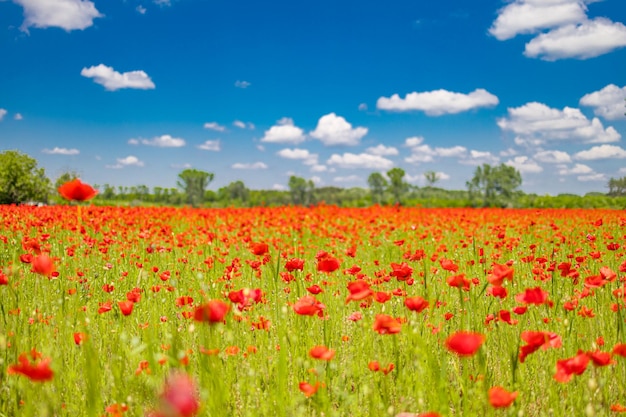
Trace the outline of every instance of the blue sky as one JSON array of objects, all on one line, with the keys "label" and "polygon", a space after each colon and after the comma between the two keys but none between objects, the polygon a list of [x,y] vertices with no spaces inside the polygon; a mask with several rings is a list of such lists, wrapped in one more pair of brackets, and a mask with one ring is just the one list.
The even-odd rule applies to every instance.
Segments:
[{"label": "blue sky", "polygon": [[368,174],[401,167],[410,183],[424,186],[424,171],[438,171],[442,188],[463,189],[479,163],[510,164],[522,172],[524,192],[543,194],[605,192],[608,178],[626,176],[626,107],[626,3],[622,0],[509,0],[275,1],[223,0],[0,0],[0,150],[16,149],[35,157],[53,180],[67,170],[78,172],[83,180],[92,184],[175,186],[178,173],[189,166],[216,174],[211,190],[240,179],[253,189],[285,189],[291,174],[314,180],[317,186],[366,187]]}]

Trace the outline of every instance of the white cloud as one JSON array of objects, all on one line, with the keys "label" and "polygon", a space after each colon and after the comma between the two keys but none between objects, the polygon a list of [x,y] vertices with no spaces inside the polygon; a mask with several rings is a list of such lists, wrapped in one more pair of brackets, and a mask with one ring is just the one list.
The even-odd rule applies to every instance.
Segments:
[{"label": "white cloud", "polygon": [[155,85],[150,78],[145,72],[140,70],[121,73],[116,71],[111,67],[106,66],[103,64],[99,64],[99,65],[81,69],[81,75],[88,78],[93,78],[94,82],[104,86],[106,90],[113,91],[124,88],[141,89],[154,89]]},{"label": "white cloud", "polygon": [[553,28],[572,23],[578,23],[586,19],[586,11],[585,2],[580,0],[516,0],[499,10],[498,16],[489,30],[490,34],[500,40],[504,40],[512,38],[519,34],[531,33],[535,33],[542,29]]},{"label": "white cloud", "polygon": [[16,113],[14,116],[14,120],[18,121],[23,120],[23,117],[21,113]]},{"label": "white cloud", "polygon": [[526,44],[524,55],[528,57],[539,58],[550,61],[567,58],[587,59],[608,53],[617,48],[626,46],[626,26],[618,22],[613,22],[604,18],[596,18],[577,24],[570,24],[539,35]]},{"label": "white cloud", "polygon": [[170,166],[171,168],[180,169],[185,169],[190,168],[193,166],[189,163],[184,163],[182,164],[171,164]]},{"label": "white cloud", "polygon": [[237,80],[235,83],[235,85],[237,88],[241,88],[244,89],[248,88],[251,84],[250,82],[246,81]]},{"label": "white cloud", "polygon": [[359,154],[347,153],[342,154],[344,155],[334,154],[328,159],[327,164],[330,165],[335,165],[341,168],[361,168],[381,170],[386,170],[391,168],[395,165],[392,161],[381,156],[363,153]]},{"label": "white cloud", "polygon": [[316,164],[311,167],[311,172],[324,172],[328,171],[328,170],[327,166],[319,164]]},{"label": "white cloud", "polygon": [[477,89],[468,94],[458,93],[441,89],[428,92],[413,92],[406,95],[403,100],[398,94],[394,94],[390,98],[384,97],[380,97],[377,101],[377,108],[382,110],[397,111],[405,111],[420,110],[431,116],[438,116],[446,114],[454,114],[482,107],[493,107],[499,103],[499,99],[494,95],[483,89]]},{"label": "white cloud", "polygon": [[580,99],[580,105],[593,107],[594,114],[609,120],[621,119],[625,118],[624,101],[626,97],[626,86],[621,88],[614,84],[610,84],[600,90],[587,94]]},{"label": "white cloud", "polygon": [[171,0],[153,0],[154,3],[160,6],[171,6]]},{"label": "white cloud", "polygon": [[141,14],[142,14],[142,15],[146,13],[147,9],[144,7],[140,5],[136,7],[136,11]]},{"label": "white cloud", "polygon": [[568,153],[562,151],[554,150],[547,150],[545,151],[540,151],[536,153],[533,157],[537,161],[545,163],[568,163],[572,161]]},{"label": "white cloud", "polygon": [[408,163],[415,164],[433,162],[436,155],[436,153],[430,146],[426,144],[416,145],[411,147],[411,155],[405,158],[405,161]]},{"label": "white cloud", "polygon": [[[207,122],[202,126],[206,129],[222,132],[223,132],[226,130],[225,126],[223,126],[216,122]],[[245,128],[245,123],[244,126]]]},{"label": "white cloud", "polygon": [[93,20],[103,16],[96,8],[93,2],[88,0],[12,0],[17,4],[23,7],[25,20],[21,26],[21,30],[28,32],[29,27],[43,28],[52,27],[58,27],[67,31],[76,30],[82,30],[93,25]]},{"label": "white cloud", "polygon": [[514,149],[513,148],[509,148],[498,153],[502,157],[509,157],[517,155],[518,152]]},{"label": "white cloud", "polygon": [[269,130],[265,131],[264,135],[260,142],[275,143],[282,143],[297,144],[302,142],[305,140],[304,131],[300,128],[294,125],[293,119],[285,117],[279,120],[276,125],[272,126]]},{"label": "white cloud", "polygon": [[461,163],[468,165],[494,164],[499,163],[499,158],[488,151],[483,151],[471,150],[469,154],[466,158],[459,161]]},{"label": "white cloud", "polygon": [[333,178],[333,181],[339,183],[351,183],[363,181],[361,177],[357,175],[350,175],[348,176],[338,176]]},{"label": "white cloud", "polygon": [[77,149],[73,148],[70,149],[66,148],[55,147],[52,149],[43,149],[42,152],[48,154],[69,155],[77,155],[81,152]]},{"label": "white cloud", "polygon": [[462,157],[466,155],[467,151],[466,147],[460,146],[453,146],[455,147],[445,148],[437,147],[433,150],[437,156],[444,157]]},{"label": "white cloud", "polygon": [[593,173],[593,169],[590,167],[586,165],[577,163],[574,167],[570,168],[564,165],[560,167],[559,171],[559,175],[573,175],[588,174]]},{"label": "white cloud", "polygon": [[598,146],[594,146],[588,150],[578,152],[574,155],[574,159],[579,160],[589,160],[612,159],[622,159],[626,158],[626,150],[618,146],[612,145],[602,145]]},{"label": "white cloud", "polygon": [[398,149],[394,147],[388,147],[382,144],[380,144],[374,147],[370,147],[366,149],[366,153],[383,156],[391,156],[398,155],[399,153]]},{"label": "white cloud", "polygon": [[255,129],[255,125],[254,124],[249,122],[247,123],[244,122],[239,120],[235,120],[232,125],[241,129],[245,129],[247,128],[251,130],[253,130]]},{"label": "white cloud", "polygon": [[170,135],[166,134],[150,139],[129,139],[128,143],[132,145],[137,145],[141,144],[149,146],[162,147],[181,147],[185,146],[185,140],[181,138],[175,138]]},{"label": "white cloud", "polygon": [[596,173],[594,174],[586,175],[582,175],[577,177],[577,180],[585,182],[596,181],[601,181],[603,182],[607,180],[607,178],[605,174],[601,173]]},{"label": "white cloud", "polygon": [[436,157],[465,157],[467,154],[467,149],[462,146],[456,146],[448,148],[438,147],[434,149],[427,144],[423,144],[424,137],[410,137],[405,140],[405,146],[409,147],[412,154],[404,159],[408,163],[415,164],[433,162]]},{"label": "white cloud", "polygon": [[508,109],[508,117],[498,119],[497,124],[501,129],[511,131],[517,135],[516,143],[520,145],[537,146],[551,140],[575,140],[587,143],[604,143],[620,141],[621,135],[611,126],[605,129],[598,118],[590,120],[578,109],[566,107],[562,110],[550,108],[544,104],[536,102],[531,102],[520,107]]},{"label": "white cloud", "polygon": [[127,166],[133,166],[142,167],[144,166],[144,162],[140,160],[135,156],[131,155],[128,156],[123,158],[117,158],[117,163],[114,165],[106,165],[106,168],[115,169],[119,169],[123,168]]},{"label": "white cloud", "polygon": [[216,152],[221,150],[221,144],[219,140],[207,140],[202,144],[197,146],[198,149],[209,151],[216,151]]},{"label": "white cloud", "polygon": [[311,137],[318,139],[326,146],[343,145],[353,146],[358,145],[362,137],[368,133],[368,128],[360,127],[353,128],[351,124],[347,122],[345,118],[338,116],[333,112],[323,116],[319,119],[316,129],[310,133]]},{"label": "white cloud", "polygon": [[274,184],[272,187],[274,190],[283,191],[287,190],[288,188],[287,186],[280,184]]},{"label": "white cloud", "polygon": [[302,160],[305,165],[311,165],[315,166],[318,162],[318,155],[310,153],[307,149],[294,148],[294,149],[285,148],[277,152],[277,155],[285,159]]},{"label": "white cloud", "polygon": [[4,120],[3,119],[6,115],[8,113],[6,109],[0,108],[0,121]]},{"label": "white cloud", "polygon": [[424,139],[422,136],[416,136],[414,137],[410,137],[405,139],[405,146],[410,147],[415,147],[423,143]]},{"label": "white cloud", "polygon": [[358,107],[358,110],[361,111],[367,111],[368,107],[366,103],[360,103]]},{"label": "white cloud", "polygon": [[505,164],[513,167],[521,173],[538,173],[543,171],[543,168],[536,163],[535,161],[530,159],[526,156],[517,156],[512,159],[505,162]]},{"label": "white cloud", "polygon": [[234,169],[243,169],[250,170],[267,169],[268,167],[265,163],[261,162],[255,162],[253,163],[236,163],[232,165],[233,170]]}]

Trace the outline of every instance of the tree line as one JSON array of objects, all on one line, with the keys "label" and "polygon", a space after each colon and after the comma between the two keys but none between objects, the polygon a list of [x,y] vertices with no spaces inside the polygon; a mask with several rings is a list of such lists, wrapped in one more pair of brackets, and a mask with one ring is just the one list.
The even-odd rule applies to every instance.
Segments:
[{"label": "tree line", "polygon": [[[296,176],[290,176],[286,190],[250,190],[242,180],[235,181],[215,191],[208,189],[215,177],[214,173],[193,169],[185,169],[178,174],[176,188],[150,187],[143,185],[132,186],[94,185],[99,192],[93,203],[119,205],[159,205],[205,207],[236,207],[327,204],[340,206],[363,207],[375,204],[382,205],[401,205],[431,207],[582,207],[597,208],[601,207],[626,208],[626,178],[611,178],[607,185],[609,193],[591,193],[583,197],[565,194],[552,197],[524,193],[520,190],[522,178],[518,170],[505,164],[494,166],[483,164],[475,169],[473,177],[466,183],[466,190],[448,190],[436,187],[440,175],[433,171],[424,172],[425,187],[418,187],[405,181],[406,172],[398,167],[390,169],[386,173],[374,172],[367,177],[368,188],[355,187],[345,188],[330,186],[317,187],[311,180]],[[52,183],[35,159],[16,151],[0,152],[0,204],[46,203],[51,204],[63,202],[56,191],[61,184],[78,177],[78,173],[69,171],[62,174]]]}]

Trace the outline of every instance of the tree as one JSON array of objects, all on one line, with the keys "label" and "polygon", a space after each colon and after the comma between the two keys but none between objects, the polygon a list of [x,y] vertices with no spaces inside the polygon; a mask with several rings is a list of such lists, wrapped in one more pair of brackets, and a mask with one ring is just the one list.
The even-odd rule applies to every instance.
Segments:
[{"label": "tree", "polygon": [[424,173],[424,176],[428,187],[433,187],[435,183],[439,181],[440,179],[440,174],[436,172],[431,170]]},{"label": "tree", "polygon": [[493,206],[505,207],[511,205],[514,199],[519,193],[518,189],[522,183],[522,178],[520,172],[513,167],[505,164],[501,164],[497,167],[493,167],[488,164],[484,164],[481,166],[477,167],[474,173],[474,177],[466,183],[470,197],[472,201],[478,200],[483,207],[495,207]]},{"label": "tree", "polygon": [[374,172],[369,175],[367,182],[369,186],[372,199],[373,204],[381,204],[384,196],[384,192],[388,185],[386,178],[379,172]]},{"label": "tree", "polygon": [[0,154],[0,204],[17,204],[34,201],[47,203],[51,189],[51,180],[46,176],[43,168],[38,168],[36,160],[25,154],[15,151],[5,151]]},{"label": "tree", "polygon": [[218,189],[218,199],[226,204],[245,205],[249,202],[250,190],[246,187],[243,181],[239,180],[230,183],[225,187]]},{"label": "tree", "polygon": [[204,196],[205,190],[214,178],[215,174],[195,169],[186,169],[178,174],[179,181],[177,183],[178,187],[184,190],[187,203],[195,207],[200,205],[204,200]]},{"label": "tree", "polygon": [[609,190],[608,195],[611,196],[622,196],[626,195],[626,176],[621,178],[610,178],[608,185]]},{"label": "tree", "polygon": [[388,188],[392,195],[394,200],[394,204],[401,204],[403,195],[405,194],[408,189],[408,185],[403,179],[405,175],[405,171],[401,168],[395,167],[387,172],[387,176],[390,181]]},{"label": "tree", "polygon": [[292,202],[295,205],[308,205],[312,203],[313,192],[315,188],[314,183],[310,180],[306,180],[303,178],[292,175],[289,179],[289,183],[288,184],[291,196]]}]

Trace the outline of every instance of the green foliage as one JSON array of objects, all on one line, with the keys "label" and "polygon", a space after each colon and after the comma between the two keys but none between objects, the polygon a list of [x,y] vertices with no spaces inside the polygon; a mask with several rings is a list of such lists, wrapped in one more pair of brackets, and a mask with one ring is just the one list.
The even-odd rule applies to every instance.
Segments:
[{"label": "green foliage", "polygon": [[393,197],[393,204],[402,204],[402,199],[404,195],[409,189],[409,185],[404,180],[405,172],[402,168],[395,167],[387,172],[387,176],[390,181],[388,188]]},{"label": "green foliage", "polygon": [[466,183],[470,195],[470,199],[480,206],[487,207],[507,207],[512,206],[516,198],[520,193],[518,190],[522,183],[521,175],[518,170],[511,166],[503,164],[493,167],[488,164],[484,164],[476,168],[473,179]]},{"label": "green foliage", "polygon": [[619,178],[610,178],[608,183],[609,193],[607,193],[611,196],[626,196],[626,177]]},{"label": "green foliage", "polygon": [[427,184],[427,186],[431,187],[435,185],[434,184],[440,180],[440,175],[436,172],[431,170],[424,173],[424,176],[426,180]]},{"label": "green foliage", "polygon": [[385,190],[388,186],[388,182],[382,174],[378,172],[374,172],[369,175],[368,179],[368,183],[370,190],[373,205],[374,204],[382,204]]},{"label": "green foliage", "polygon": [[288,183],[293,205],[308,205],[313,203],[313,193],[315,188],[314,183],[310,180],[306,180],[303,178],[291,175]]},{"label": "green foliage", "polygon": [[195,169],[184,169],[178,176],[179,180],[176,184],[185,191],[186,199],[186,203],[196,207],[200,205],[204,202],[204,198],[205,190],[214,178],[215,174]]},{"label": "green foliage", "polygon": [[0,204],[19,204],[29,202],[47,202],[51,189],[51,182],[46,176],[43,168],[38,168],[36,160],[25,154],[15,151],[5,151],[0,154]]}]

